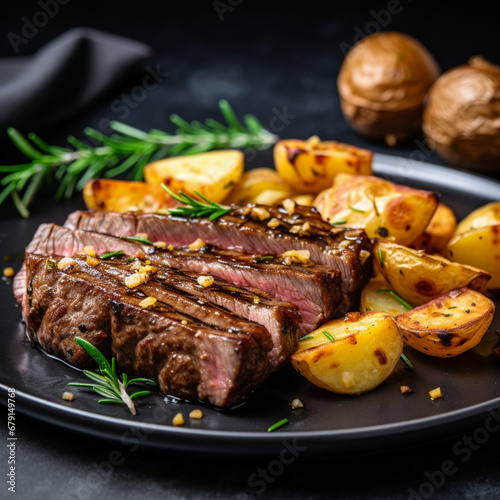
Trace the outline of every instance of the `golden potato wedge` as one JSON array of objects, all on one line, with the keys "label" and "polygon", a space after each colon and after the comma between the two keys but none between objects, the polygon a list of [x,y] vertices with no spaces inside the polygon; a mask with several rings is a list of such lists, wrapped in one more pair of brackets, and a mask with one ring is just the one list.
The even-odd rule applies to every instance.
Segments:
[{"label": "golden potato wedge", "polygon": [[101,211],[108,211],[125,212],[129,211],[154,212],[177,206],[179,204],[159,185],[153,185],[142,182],[105,179],[93,179],[86,183],[83,190],[83,197],[86,208]]},{"label": "golden potato wedge", "polygon": [[369,237],[385,238],[403,245],[409,244],[422,234],[429,223],[438,205],[438,200],[434,193],[396,184],[383,179],[371,176],[358,176],[346,174],[337,174],[333,186],[319,194],[313,204],[319,211],[324,219],[335,225],[364,228]]},{"label": "golden potato wedge", "polygon": [[237,183],[224,201],[227,204],[235,203],[239,204],[254,203],[266,205],[277,203],[286,198],[291,197],[294,193],[291,188],[278,174],[275,170],[268,168],[257,168],[244,173],[241,178]]},{"label": "golden potato wedge", "polygon": [[492,301],[480,293],[469,288],[461,288],[452,291],[418,307],[397,316],[396,321],[405,340],[412,347],[428,355],[438,357],[454,357],[472,348],[478,344],[486,332],[494,316],[495,306]]},{"label": "golden potato wedge", "polygon": [[486,271],[477,268],[451,261],[439,255],[429,255],[422,251],[412,249],[387,241],[375,240],[374,245],[375,264],[378,270],[384,277],[394,291],[413,306],[418,306],[438,297],[454,289],[466,286],[480,292],[484,292],[490,276]]},{"label": "golden potato wedge", "polygon": [[493,291],[500,289],[500,225],[494,225],[470,230],[458,235],[454,236],[448,244],[448,256],[451,260],[464,265],[473,266],[479,266],[491,275],[491,278],[487,284],[487,289]]},{"label": "golden potato wedge", "polygon": [[490,226],[500,225],[500,202],[491,202],[473,211],[458,224],[454,236],[462,234],[470,230]]},{"label": "golden potato wedge", "polygon": [[402,302],[386,291],[391,289],[387,282],[379,277],[378,277],[371,280],[364,288],[361,295],[360,306],[360,312],[377,311],[381,311],[389,314],[394,317],[409,310],[404,306]]},{"label": "golden potato wedge", "polygon": [[297,352],[292,355],[292,366],[315,385],[333,392],[344,394],[358,394],[375,388],[391,374],[402,353],[404,342],[395,321],[390,314],[380,312],[369,312],[362,315],[351,313],[345,318],[330,321],[310,334],[311,338],[301,341]]},{"label": "golden potato wedge", "polygon": [[407,246],[419,250],[424,250],[428,253],[432,254],[445,252],[448,243],[452,237],[457,226],[457,221],[452,209],[440,202],[428,225],[422,235]]},{"label": "golden potato wedge", "polygon": [[175,192],[181,191],[192,196],[195,190],[216,203],[222,202],[242,176],[244,168],[244,154],[237,150],[224,150],[222,151],[214,151],[188,156],[182,156],[163,159],[149,164],[144,169],[144,176],[147,183],[160,186],[162,182]]},{"label": "golden potato wedge", "polygon": [[342,172],[351,174],[368,175],[372,174],[372,164],[373,152],[349,145],[331,141],[321,141],[316,135],[306,141],[294,139],[282,140],[275,145],[274,152],[274,160],[276,168],[279,174],[288,184],[301,193],[312,193],[317,194],[331,186],[334,178],[337,174]]},{"label": "golden potato wedge", "polygon": [[300,194],[302,195],[293,196],[292,198],[298,205],[307,206],[313,206],[314,198],[315,200],[315,195],[311,194]]}]

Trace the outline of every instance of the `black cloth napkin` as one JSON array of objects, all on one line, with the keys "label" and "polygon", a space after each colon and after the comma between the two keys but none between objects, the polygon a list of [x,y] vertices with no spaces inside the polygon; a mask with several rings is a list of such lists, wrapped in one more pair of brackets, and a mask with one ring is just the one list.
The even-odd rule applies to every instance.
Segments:
[{"label": "black cloth napkin", "polygon": [[24,132],[37,131],[61,121],[80,111],[137,72],[144,69],[146,62],[152,55],[152,49],[145,44],[123,37],[102,32],[88,28],[75,28],[61,35],[48,43],[32,56],[0,59],[0,142],[5,141],[7,128],[12,125]]}]

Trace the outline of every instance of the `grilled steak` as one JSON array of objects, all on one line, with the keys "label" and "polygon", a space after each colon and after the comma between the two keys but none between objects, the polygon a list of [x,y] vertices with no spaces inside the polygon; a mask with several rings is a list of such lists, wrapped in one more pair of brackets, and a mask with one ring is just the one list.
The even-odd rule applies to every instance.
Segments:
[{"label": "grilled steak", "polygon": [[92,360],[74,340],[76,336],[86,338],[106,355],[116,356],[118,368],[130,374],[156,378],[162,391],[182,398],[199,399],[221,407],[234,406],[244,401],[258,385],[264,381],[270,371],[267,353],[251,334],[237,329],[217,327],[198,320],[161,301],[146,309],[139,304],[147,295],[140,290],[127,288],[119,279],[104,274],[80,261],[61,270],[57,265],[61,257],[28,254],[26,260],[28,291],[26,307],[26,319],[28,334],[32,340],[39,343],[45,350],[62,358],[81,368],[92,367]]},{"label": "grilled steak", "polygon": [[70,228],[99,232],[116,236],[134,236],[139,233],[146,234],[151,241],[162,241],[177,247],[182,247],[190,244],[199,238],[205,243],[221,250],[234,250],[248,254],[269,255],[281,255],[290,250],[309,250],[312,262],[340,270],[343,300],[339,313],[344,313],[357,307],[362,287],[370,279],[372,272],[371,242],[364,231],[360,229],[333,227],[321,217],[315,209],[297,205],[291,216],[283,207],[275,206],[257,207],[249,205],[236,207],[229,213],[212,221],[206,218],[188,219],[170,215],[100,212],[75,212],[68,217],[65,226]]},{"label": "grilled steak", "polygon": [[[239,255],[235,252],[193,252],[182,250],[166,251],[97,233],[77,230],[73,231],[53,224],[42,224],[26,250],[35,253],[67,255],[71,256],[80,251],[87,245],[93,246],[98,254],[121,250],[128,256],[146,255],[154,264],[161,264],[197,274],[208,274],[222,279],[230,283],[245,287],[249,293],[262,293],[248,287],[254,287],[264,291],[274,298],[284,300],[296,306],[302,319],[301,330],[306,334],[318,325],[334,316],[342,300],[339,272],[326,266],[315,265],[311,267],[300,265],[285,265],[281,259],[274,258],[269,262],[254,262],[252,256]],[[230,309],[241,315],[241,309]]]}]

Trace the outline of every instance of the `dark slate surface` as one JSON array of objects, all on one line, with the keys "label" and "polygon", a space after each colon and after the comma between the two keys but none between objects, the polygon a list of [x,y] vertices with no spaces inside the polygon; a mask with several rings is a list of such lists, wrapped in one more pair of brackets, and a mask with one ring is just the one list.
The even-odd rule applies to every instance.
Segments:
[{"label": "dark slate surface", "polygon": [[[416,141],[391,150],[383,144],[368,141],[351,131],[341,117],[335,81],[343,57],[342,48],[353,43],[355,37],[387,22],[385,29],[404,31],[420,39],[435,56],[443,71],[464,62],[472,55],[481,54],[499,64],[498,8],[483,2],[418,2],[414,1],[334,3],[329,9],[318,2],[301,3],[295,6],[236,0],[216,2],[125,2],[67,2],[19,46],[19,56],[31,54],[49,40],[73,26],[84,25],[135,38],[154,46],[156,54],[149,67],[161,66],[160,84],[145,94],[134,88],[141,85],[141,78],[71,120],[50,129],[37,130],[49,141],[62,144],[69,133],[82,137],[84,127],[91,126],[106,131],[107,119],[118,119],[137,127],[171,129],[167,116],[175,111],[188,119],[217,118],[217,99],[227,97],[239,114],[251,112],[281,136],[305,138],[313,134],[387,152],[443,164],[434,154],[422,153]],[[499,464],[500,431],[493,430],[486,434],[477,429],[444,442],[398,452],[365,457],[313,461],[296,460],[282,467],[278,459],[256,461],[185,458],[139,449],[133,452],[122,446],[69,432],[18,414],[18,475],[17,498],[120,498],[239,499],[267,498],[286,499],[399,499],[404,498],[487,499],[500,498]],[[41,10],[41,2],[19,2],[5,6],[0,21],[0,58],[15,55],[7,34],[21,34],[23,25]],[[0,498],[6,498],[6,447],[2,444]],[[22,160],[11,147],[3,147],[1,163]],[[264,154],[249,162],[250,167],[270,165],[271,154]],[[32,209],[43,210],[51,192],[50,186]],[[11,206],[0,207],[2,219],[16,217]],[[2,408],[1,440],[6,443],[6,411]],[[379,13],[391,4],[400,10],[389,18]],[[113,451],[122,463],[112,468],[105,464]]]}]

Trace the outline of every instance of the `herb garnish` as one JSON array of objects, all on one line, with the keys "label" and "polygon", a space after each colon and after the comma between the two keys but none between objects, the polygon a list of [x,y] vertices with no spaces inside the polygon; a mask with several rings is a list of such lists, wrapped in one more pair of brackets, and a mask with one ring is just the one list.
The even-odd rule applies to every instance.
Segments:
[{"label": "herb garnish", "polygon": [[334,342],[335,339],[334,338],[329,332],[325,331],[323,331],[324,336],[329,340],[332,342]]},{"label": "herb garnish", "polygon": [[389,232],[387,228],[381,226],[377,228],[376,233],[380,235],[380,236],[384,238],[388,237]]},{"label": "herb garnish", "polygon": [[26,139],[16,128],[9,127],[7,133],[14,145],[29,159],[27,163],[16,165],[0,165],[0,185],[4,187],[0,192],[0,206],[9,195],[22,217],[29,217],[28,208],[43,184],[56,178],[59,184],[56,199],[70,198],[75,190],[82,190],[86,182],[93,178],[104,177],[113,178],[128,171],[131,180],[142,180],[144,167],[147,163],[170,156],[195,154],[217,149],[239,148],[244,149],[266,149],[277,141],[278,137],[265,129],[254,115],[246,115],[242,125],[226,100],[219,100],[219,108],[227,124],[223,124],[208,118],[204,124],[196,121],[189,123],[177,115],[170,115],[171,122],[178,127],[174,134],[154,129],[146,132],[117,121],[111,121],[110,126],[114,133],[109,137],[92,128],[86,128],[84,132],[97,146],[93,147],[71,136],[67,140],[69,147],[51,146],[31,132]]},{"label": "herb garnish", "polygon": [[98,365],[100,374],[89,370],[83,370],[83,373],[89,378],[95,382],[95,384],[85,383],[69,383],[68,386],[86,387],[90,387],[98,394],[105,397],[105,399],[100,399],[97,403],[102,403],[126,405],[134,416],[136,413],[136,409],[132,400],[138,397],[149,395],[151,393],[149,390],[137,392],[129,396],[126,390],[129,385],[140,385],[152,387],[156,387],[157,384],[153,380],[144,378],[137,378],[129,380],[125,373],[122,374],[122,381],[119,380],[116,371],[116,361],[114,357],[112,358],[111,365],[97,348],[82,338],[75,337],[75,341],[94,359]]},{"label": "herb garnish", "polygon": [[414,366],[412,363],[404,353],[402,353],[400,357],[400,358],[406,366],[410,371],[414,372],[416,371]]},{"label": "herb garnish", "polygon": [[341,220],[330,223],[333,225],[339,225],[346,224],[347,222],[346,218]]},{"label": "herb garnish", "polygon": [[231,211],[231,207],[215,203],[210,200],[198,192],[194,191],[196,195],[207,203],[203,203],[189,196],[181,191],[177,195],[164,184],[160,185],[176,200],[188,206],[175,208],[169,210],[169,214],[185,217],[190,217],[197,218],[208,217],[211,221]]},{"label": "herb garnish", "polygon": [[399,301],[405,308],[409,310],[413,309],[413,307],[398,294],[394,291],[389,289],[380,289],[376,291],[378,292],[376,293],[387,293],[391,295]]},{"label": "herb garnish", "polygon": [[274,259],[274,256],[270,255],[268,256],[253,256],[252,260],[256,263],[263,263],[268,262]]},{"label": "herb garnish", "polygon": [[299,339],[299,343],[300,342],[314,338],[314,336],[312,335],[306,335]]},{"label": "herb garnish", "polygon": [[268,432],[272,432],[280,428],[285,425],[289,422],[288,419],[285,418],[277,422],[268,428]]},{"label": "herb garnish", "polygon": [[120,238],[128,241],[137,242],[143,243],[147,245],[153,245],[153,242],[145,238],[136,237],[120,236]]},{"label": "herb garnish", "polygon": [[350,205],[348,205],[348,208],[353,211],[356,212],[360,213],[364,213],[366,211],[359,209],[358,209]]},{"label": "herb garnish", "polygon": [[114,257],[124,255],[124,251],[122,250],[118,250],[118,251],[107,253],[106,253],[99,255],[99,258],[105,260]]},{"label": "herb garnish", "polygon": [[383,268],[383,260],[382,251],[379,247],[378,251],[378,255],[381,268]]}]

